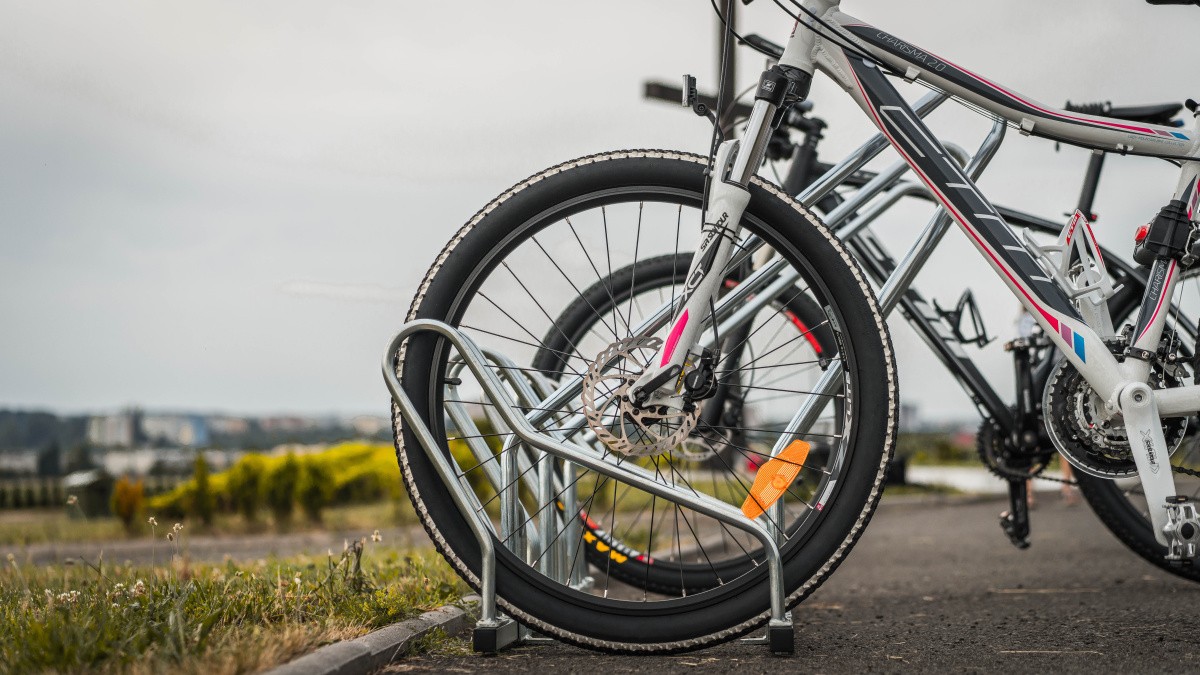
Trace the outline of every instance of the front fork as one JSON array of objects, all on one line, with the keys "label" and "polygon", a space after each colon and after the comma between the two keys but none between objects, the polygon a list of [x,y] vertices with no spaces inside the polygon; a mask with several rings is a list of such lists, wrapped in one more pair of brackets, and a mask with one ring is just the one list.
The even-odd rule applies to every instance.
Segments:
[{"label": "front fork", "polygon": [[706,325],[714,320],[710,315],[725,277],[725,271],[739,241],[741,232],[740,221],[750,201],[749,183],[762,161],[769,138],[789,107],[807,96],[811,75],[802,70],[777,65],[763,73],[743,139],[724,141],[717,150],[712,166],[701,235],[687,275],[680,305],[675,311],[666,339],[648,368],[631,387],[631,393],[639,405],[682,397],[687,370],[699,362],[699,342]]},{"label": "front fork", "polygon": [[706,323],[705,318],[710,314],[725,275],[724,271],[732,256],[740,235],[740,220],[749,202],[750,192],[744,187],[729,181],[725,178],[740,142],[731,140],[723,143],[718,150],[699,244],[694,255],[685,281],[680,308],[676,310],[665,341],[647,370],[634,385],[631,391],[639,405],[681,395],[687,369],[697,361],[695,353]]}]

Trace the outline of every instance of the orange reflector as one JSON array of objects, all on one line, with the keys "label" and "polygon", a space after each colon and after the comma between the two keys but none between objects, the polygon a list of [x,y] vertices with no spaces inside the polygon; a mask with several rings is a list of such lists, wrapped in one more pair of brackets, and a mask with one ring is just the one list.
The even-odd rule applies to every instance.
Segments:
[{"label": "orange reflector", "polygon": [[744,515],[753,520],[760,516],[781,497],[798,476],[810,450],[810,444],[801,440],[796,440],[791,443],[777,456],[771,459],[758,469],[756,477],[748,495],[741,508]]}]

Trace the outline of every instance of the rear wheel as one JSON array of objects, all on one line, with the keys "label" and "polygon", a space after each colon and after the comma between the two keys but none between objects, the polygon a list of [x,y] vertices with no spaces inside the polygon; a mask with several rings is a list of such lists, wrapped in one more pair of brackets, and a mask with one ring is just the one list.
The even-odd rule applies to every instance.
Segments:
[{"label": "rear wheel", "polygon": [[[679,246],[698,240],[706,158],[678,153],[632,150],[580,159],[548,170],[517,185],[487,206],[455,236],[421,285],[408,319],[436,319],[454,325],[483,347],[507,354],[517,365],[500,369],[537,378],[546,368],[534,365],[540,349],[556,355],[565,380],[585,375],[608,349],[630,336],[655,307],[613,302],[591,322],[592,348],[570,339],[554,348],[542,337],[562,330],[555,321],[595,283],[643,260],[679,253]],[[822,312],[816,330],[826,329],[837,355],[824,365],[841,383],[839,394],[817,396],[808,378],[746,384],[762,394],[761,418],[727,426],[746,440],[733,450],[742,458],[764,457],[775,444],[796,434],[782,434],[782,425],[806,402],[816,402],[820,421],[798,436],[829,445],[826,457],[812,453],[800,470],[808,478],[785,490],[782,553],[788,606],[801,602],[845,557],[874,510],[894,440],[896,417],[895,367],[887,330],[869,288],[849,255],[815,217],[772,185],[755,178],[743,228],[760,239],[796,274],[795,295]],[[624,553],[610,549],[603,560],[591,560],[592,585],[566,583],[548,571],[538,544],[508,549],[513,537],[497,546],[497,586],[500,606],[517,619],[556,638],[584,646],[615,651],[660,652],[699,648],[748,632],[769,618],[766,565],[743,563],[762,559],[762,548],[730,526],[627,485],[585,470],[558,473],[553,503],[543,502],[529,485],[517,485],[526,521],[512,529],[517,538],[535,529],[548,508],[565,515],[556,526],[561,538],[572,515],[605,513],[605,524],[624,541],[645,541],[644,552],[673,551],[720,576],[720,585],[695,593],[682,586],[658,591],[622,584],[610,568]],[[491,455],[482,458],[468,451],[469,440],[449,426],[442,406],[462,399],[486,415],[489,403],[469,394],[479,389],[464,373],[454,389],[460,399],[447,399],[447,378],[456,354],[446,341],[427,334],[410,339],[401,354],[401,383],[441,445],[435,450],[452,456],[483,511],[494,512],[498,491],[510,489],[491,472],[510,452],[524,452],[531,472],[544,460],[520,446],[503,446],[508,431],[491,415],[494,431],[482,431]],[[646,457],[615,456],[574,424],[583,402],[578,395],[540,422],[546,432],[562,434],[612,463],[641,467],[662,484],[740,505],[748,486],[735,473],[690,460],[686,444],[717,442],[701,427],[677,446]],[[414,437],[395,416],[398,458],[414,506],[436,546],[467,581],[478,587],[479,550],[465,522]],[[626,526],[646,512],[659,513],[642,532]],[[631,354],[616,366],[636,371],[640,365]],[[757,363],[742,359],[740,368],[753,368]],[[793,342],[807,341],[792,328]],[[821,437],[821,427],[838,430]],[[577,511],[564,507],[573,498]]]},{"label": "rear wheel", "polygon": [[[750,421],[768,419],[778,392],[763,388],[786,382],[792,387],[811,388],[822,373],[822,366],[837,358],[837,342],[819,305],[795,287],[785,290],[734,335],[726,336],[726,366],[720,371],[718,394],[705,402],[695,435],[685,443],[676,465],[686,473],[705,472],[723,484],[714,486],[718,493],[740,503],[769,451],[770,434],[748,428]],[[612,526],[605,511],[580,513],[581,527],[591,535],[584,538],[586,560],[613,578],[645,590],[670,593],[695,592],[720,585],[725,578],[735,578],[759,562],[755,558],[730,556],[737,546],[755,546],[732,532],[720,530],[706,548],[726,558],[719,566],[672,549],[653,551],[654,542],[644,540],[644,534],[673,507],[665,501],[623,516],[620,529]],[[592,284],[557,319],[532,364],[556,382],[564,378],[562,354],[574,351],[593,353],[602,318],[621,306],[657,307],[679,295],[691,263],[692,253],[653,257],[621,269]],[[830,448],[824,438],[836,436],[839,402],[832,405],[835,414],[809,434],[814,462],[828,456]],[[816,490],[821,474],[804,473],[791,488],[797,493]],[[729,291],[751,270],[748,266],[729,275],[724,284]],[[620,561],[613,560],[609,550],[621,551]]]}]

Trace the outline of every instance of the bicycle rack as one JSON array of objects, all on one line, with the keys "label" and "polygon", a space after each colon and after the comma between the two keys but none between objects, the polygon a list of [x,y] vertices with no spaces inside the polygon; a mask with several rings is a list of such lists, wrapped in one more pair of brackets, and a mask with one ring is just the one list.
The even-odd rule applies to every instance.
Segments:
[{"label": "bicycle rack", "polygon": [[[567,562],[579,558],[572,549],[580,540],[569,531],[558,537],[559,528],[579,528],[578,518],[561,519],[554,508],[530,515],[518,498],[517,482],[541,496],[540,503],[556,493],[554,462],[561,460],[569,473],[576,465],[689,508],[752,535],[761,542],[768,567],[771,614],[764,637],[746,639],[747,643],[766,644],[774,653],[794,652],[794,628],[786,608],[782,565],[775,533],[748,519],[737,508],[711,497],[658,482],[652,473],[631,464],[618,465],[604,460],[598,452],[534,428],[519,407],[533,408],[552,395],[550,383],[527,370],[518,369],[504,355],[481,349],[471,338],[445,323],[431,320],[415,320],[404,325],[390,343],[382,364],[383,377],[406,425],[412,431],[471,528],[482,553],[479,579],[472,579],[481,590],[481,617],[474,630],[473,645],[476,652],[495,653],[520,641],[541,641],[497,610],[495,546],[498,540],[527,562],[536,561],[541,572],[557,582],[586,589],[592,582],[580,565]],[[441,450],[433,432],[423,423],[399,382],[395,360],[405,340],[422,331],[441,335],[458,351],[459,359],[451,365],[447,384],[452,394],[446,408],[447,418],[461,437],[476,436],[477,428],[455,393],[459,380],[452,376],[467,368],[481,385],[493,423],[500,423],[508,435],[499,470],[492,466],[497,456],[478,438],[463,438],[478,461],[489,467],[483,472],[500,497],[501,523],[498,533],[460,471]],[[565,490],[563,513],[573,513],[572,490]],[[520,400],[515,401],[506,384]]]}]

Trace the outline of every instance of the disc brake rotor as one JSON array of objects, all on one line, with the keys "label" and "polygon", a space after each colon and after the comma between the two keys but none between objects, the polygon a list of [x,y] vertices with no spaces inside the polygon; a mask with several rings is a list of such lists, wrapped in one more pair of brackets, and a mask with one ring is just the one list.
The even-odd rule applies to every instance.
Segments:
[{"label": "disc brake rotor", "polygon": [[584,413],[588,426],[608,450],[618,455],[633,457],[657,455],[671,451],[687,439],[695,427],[700,413],[698,407],[686,413],[679,398],[678,405],[660,402],[639,407],[634,404],[628,391],[649,365],[663,343],[660,338],[636,338],[630,337],[611,344],[596,357],[584,375],[581,393]]}]

